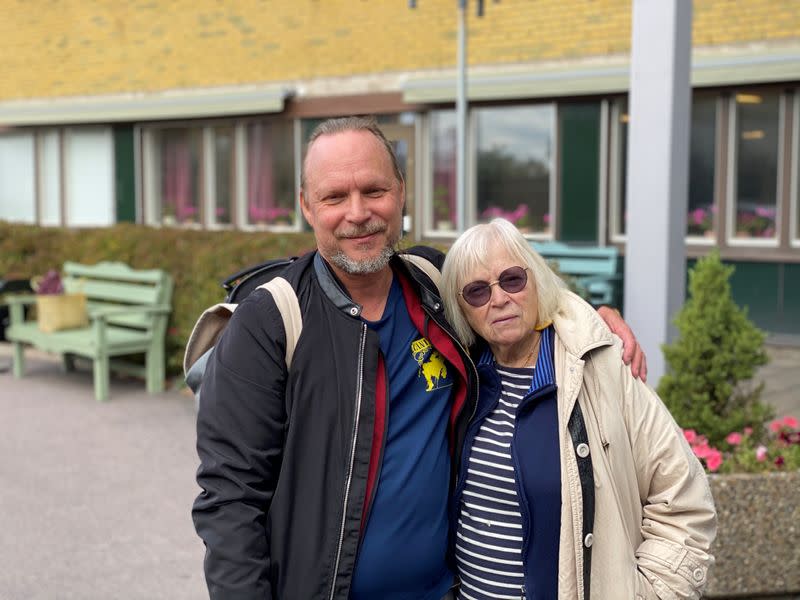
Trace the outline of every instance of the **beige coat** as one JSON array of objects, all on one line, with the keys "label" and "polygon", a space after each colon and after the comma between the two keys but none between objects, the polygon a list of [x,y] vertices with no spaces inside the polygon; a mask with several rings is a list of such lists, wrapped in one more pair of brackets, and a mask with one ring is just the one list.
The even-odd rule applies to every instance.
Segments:
[{"label": "beige coat", "polygon": [[652,389],[632,376],[628,366],[623,365],[621,341],[611,334],[594,309],[570,292],[566,293],[560,313],[554,320],[556,335],[554,352],[558,395],[562,482],[562,508],[559,565],[559,599],[584,600],[582,502],[576,455],[566,426],[576,400],[580,404],[587,430],[595,484],[595,522],[590,542],[592,550],[590,591],[592,599],[648,599],[699,598],[713,560],[708,551],[716,532],[716,513],[706,476],[672,417]]}]

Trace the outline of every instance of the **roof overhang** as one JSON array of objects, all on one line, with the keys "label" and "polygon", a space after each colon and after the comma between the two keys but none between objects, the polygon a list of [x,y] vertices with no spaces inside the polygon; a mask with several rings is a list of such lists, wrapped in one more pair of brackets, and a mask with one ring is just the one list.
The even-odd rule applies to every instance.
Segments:
[{"label": "roof overhang", "polygon": [[218,88],[199,90],[174,90],[156,93],[124,94],[117,95],[5,101],[0,103],[0,126],[57,125],[146,121],[270,113],[282,112],[286,98],[291,95],[290,89],[279,87],[250,87],[246,88]]},{"label": "roof overhang", "polygon": [[[493,68],[489,66],[471,69],[467,76],[467,97],[471,101],[529,99],[550,97],[599,95],[628,92],[629,84],[630,59],[626,56],[551,64]],[[693,52],[691,82],[693,87],[740,85],[794,81],[800,81],[800,46],[784,47],[777,49],[698,49]],[[444,74],[436,76],[421,74],[406,81],[403,86],[403,100],[409,103],[450,103],[456,100],[456,75],[451,70]]]}]

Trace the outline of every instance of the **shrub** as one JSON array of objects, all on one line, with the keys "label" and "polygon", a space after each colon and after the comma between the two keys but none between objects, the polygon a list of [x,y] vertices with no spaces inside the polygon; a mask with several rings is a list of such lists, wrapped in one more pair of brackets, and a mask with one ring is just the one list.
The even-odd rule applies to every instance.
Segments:
[{"label": "shrub", "polygon": [[751,380],[757,367],[768,362],[763,346],[765,335],[747,317],[746,312],[735,304],[731,296],[729,279],[734,269],[721,264],[718,253],[714,251],[699,261],[689,275],[689,298],[675,320],[680,335],[674,343],[663,347],[669,372],[661,378],[657,391],[681,427],[704,433],[710,446],[720,446],[728,434],[749,427],[759,436],[764,429],[764,423],[772,417],[771,409],[759,400],[763,385],[755,385]]}]

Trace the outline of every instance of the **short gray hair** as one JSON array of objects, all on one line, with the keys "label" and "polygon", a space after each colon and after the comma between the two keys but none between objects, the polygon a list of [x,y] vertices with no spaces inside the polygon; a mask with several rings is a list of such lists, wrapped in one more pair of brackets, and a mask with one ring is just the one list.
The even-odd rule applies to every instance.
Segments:
[{"label": "short gray hair", "polygon": [[305,190],[306,180],[306,162],[309,151],[316,140],[321,136],[353,131],[364,131],[373,134],[386,150],[390,159],[395,176],[400,183],[404,182],[398,159],[393,147],[379,127],[375,117],[369,116],[348,116],[328,119],[319,124],[312,130],[308,142],[305,156],[302,163],[301,176],[301,188]]},{"label": "short gray hair", "polygon": [[540,325],[552,321],[560,305],[562,293],[566,286],[559,276],[552,270],[542,256],[536,252],[514,225],[504,219],[497,218],[488,223],[476,225],[467,230],[457,239],[448,252],[443,266],[440,287],[440,291],[445,307],[445,314],[460,341],[467,347],[475,343],[476,337],[460,307],[458,300],[459,293],[477,267],[481,266],[486,267],[486,258],[491,250],[498,247],[504,248],[511,257],[519,261],[520,265],[529,269],[529,275],[534,283],[538,300],[538,320]]}]

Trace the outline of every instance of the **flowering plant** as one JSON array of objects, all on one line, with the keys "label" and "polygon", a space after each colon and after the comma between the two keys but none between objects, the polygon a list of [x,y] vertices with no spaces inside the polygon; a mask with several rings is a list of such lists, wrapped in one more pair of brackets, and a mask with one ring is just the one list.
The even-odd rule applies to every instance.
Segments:
[{"label": "flowering plant", "polygon": [[774,207],[758,205],[753,210],[741,209],[737,212],[737,232],[744,236],[754,237],[771,238],[775,236],[776,209]]},{"label": "flowering plant", "polygon": [[716,206],[712,205],[708,205],[695,208],[687,213],[687,231],[688,235],[701,236],[713,229],[713,222],[716,211]]},{"label": "flowering plant", "polygon": [[735,431],[728,434],[720,448],[711,446],[707,438],[691,429],[683,430],[684,435],[691,448],[708,472],[731,473],[739,472],[752,473],[800,469],[800,431],[797,418],[790,416],[773,420],[765,431],[758,434],[750,427],[744,427],[742,431]]}]

